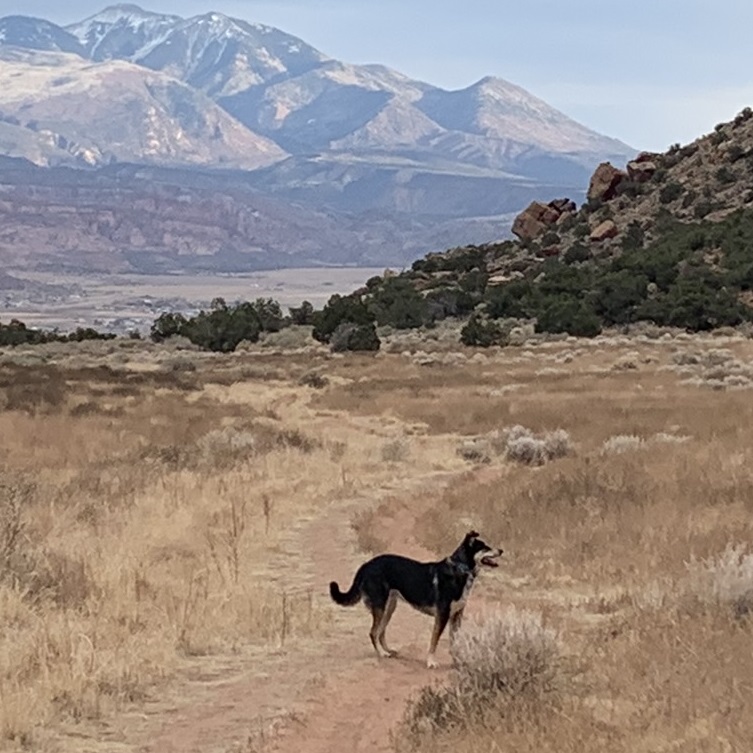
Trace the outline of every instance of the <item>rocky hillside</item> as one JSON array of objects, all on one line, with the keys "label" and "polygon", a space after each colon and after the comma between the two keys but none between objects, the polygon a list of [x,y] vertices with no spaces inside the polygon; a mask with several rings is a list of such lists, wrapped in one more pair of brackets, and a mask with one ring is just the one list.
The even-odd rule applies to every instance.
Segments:
[{"label": "rocky hillside", "polygon": [[663,154],[642,153],[622,168],[603,162],[592,175],[586,202],[579,207],[568,198],[531,204],[513,222],[516,241],[460,247],[441,253],[432,253],[414,263],[410,272],[373,279],[358,295],[384,297],[386,289],[417,291],[409,296],[415,311],[410,326],[448,316],[472,314],[469,341],[486,345],[506,338],[505,320],[534,319],[539,330],[593,335],[604,327],[644,320],[696,330],[753,320],[753,111],[747,107],[734,121],[718,125],[713,132],[685,146],[675,145]]}]

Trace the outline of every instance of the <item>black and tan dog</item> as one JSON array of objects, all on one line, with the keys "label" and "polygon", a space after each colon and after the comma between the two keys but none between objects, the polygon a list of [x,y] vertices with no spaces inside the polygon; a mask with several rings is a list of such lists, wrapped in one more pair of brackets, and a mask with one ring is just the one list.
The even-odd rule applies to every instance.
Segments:
[{"label": "black and tan dog", "polygon": [[441,561],[424,563],[394,554],[379,555],[361,566],[356,573],[351,588],[343,594],[336,582],[330,582],[330,593],[333,600],[341,606],[353,606],[362,599],[372,615],[373,621],[370,633],[371,641],[378,656],[393,656],[397,653],[386,646],[385,632],[400,597],[417,610],[435,617],[427,660],[427,667],[436,667],[434,656],[437,644],[449,621],[451,638],[460,625],[465,604],[481,566],[497,567],[496,559],[502,554],[502,550],[493,548],[481,540],[477,532],[471,530],[453,553]]}]

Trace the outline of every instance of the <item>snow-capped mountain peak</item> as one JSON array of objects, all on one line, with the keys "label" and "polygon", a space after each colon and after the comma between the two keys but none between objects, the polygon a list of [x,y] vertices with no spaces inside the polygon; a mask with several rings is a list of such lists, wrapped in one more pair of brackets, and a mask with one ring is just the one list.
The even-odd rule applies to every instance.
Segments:
[{"label": "snow-capped mountain peak", "polygon": [[68,26],[65,30],[77,38],[90,58],[97,60],[102,60],[114,58],[131,59],[144,46],[157,37],[162,36],[173,26],[181,21],[181,17],[154,13],[131,4],[112,5],[79,23]]}]

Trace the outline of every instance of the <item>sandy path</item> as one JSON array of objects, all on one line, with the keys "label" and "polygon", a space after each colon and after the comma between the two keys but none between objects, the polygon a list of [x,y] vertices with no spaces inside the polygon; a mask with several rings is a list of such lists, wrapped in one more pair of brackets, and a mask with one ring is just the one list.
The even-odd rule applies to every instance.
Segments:
[{"label": "sandy path", "polygon": [[[332,604],[328,595],[328,581],[337,579],[343,587],[349,586],[356,568],[366,557],[356,550],[351,523],[355,511],[398,492],[405,496],[420,490],[443,486],[456,474],[441,472],[371,494],[369,498],[335,503],[318,519],[300,522],[289,533],[286,549],[297,556],[278,577],[281,583],[295,577],[296,587],[313,590],[315,602],[325,602],[334,613],[333,623],[319,636],[279,650],[259,651],[253,663],[242,674],[217,672],[215,677],[199,677],[192,692],[179,704],[147,714],[138,733],[139,744],[111,748],[149,753],[249,753],[257,751],[324,753],[390,750],[389,733],[402,716],[409,697],[422,686],[443,679],[450,664],[445,636],[438,652],[440,668],[430,672],[424,664],[432,620],[401,604],[388,629],[388,642],[401,652],[398,658],[377,660],[367,635],[371,619],[362,605],[346,609]],[[428,560],[433,556],[408,538],[409,527],[401,516],[388,522],[392,550]]]}]

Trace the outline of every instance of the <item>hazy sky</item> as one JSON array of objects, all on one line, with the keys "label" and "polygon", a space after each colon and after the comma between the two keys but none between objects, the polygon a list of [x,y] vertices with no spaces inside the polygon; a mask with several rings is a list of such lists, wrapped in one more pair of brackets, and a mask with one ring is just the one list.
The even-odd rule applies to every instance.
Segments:
[{"label": "hazy sky", "polygon": [[[497,75],[525,88],[586,125],[638,148],[663,149],[675,142],[688,142],[753,103],[753,0],[743,0],[375,0],[145,0],[140,5],[150,10],[188,16],[213,10],[278,27],[301,38],[331,56],[353,63],[379,62],[444,88],[462,88],[487,75]],[[92,0],[0,0],[0,14],[35,15],[66,24],[96,12],[109,3]]]}]

